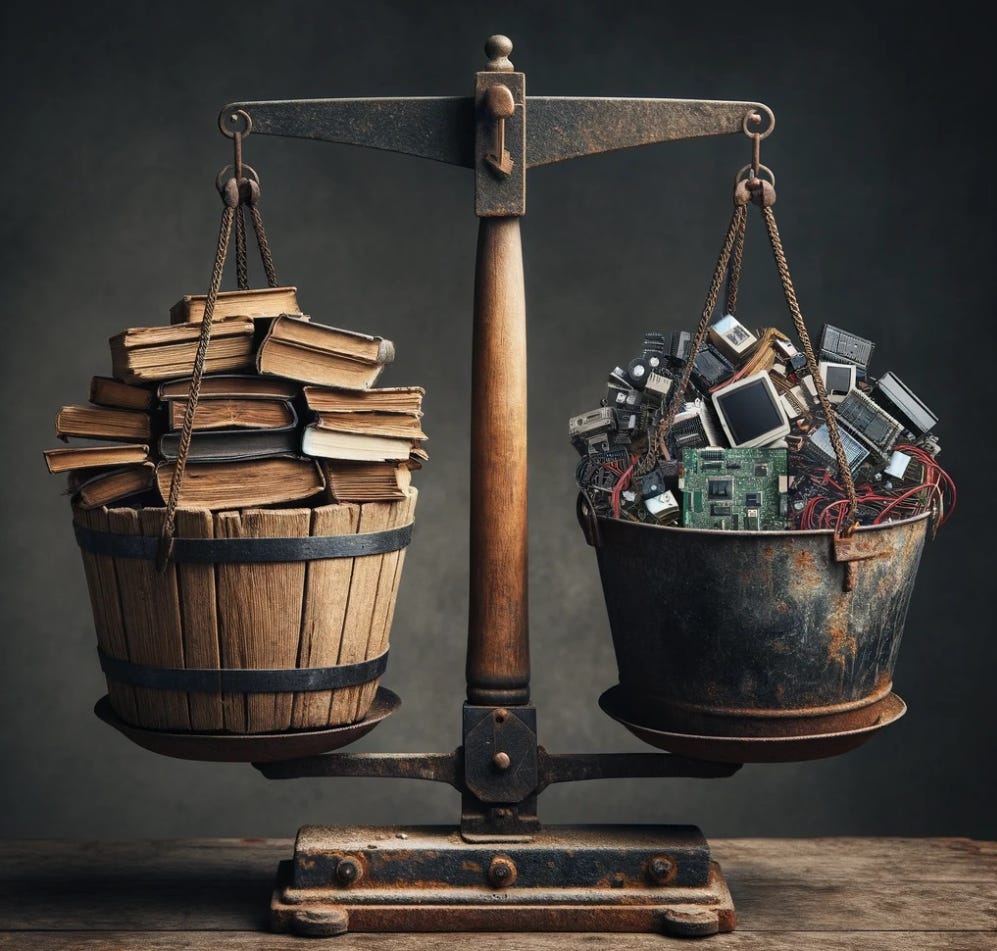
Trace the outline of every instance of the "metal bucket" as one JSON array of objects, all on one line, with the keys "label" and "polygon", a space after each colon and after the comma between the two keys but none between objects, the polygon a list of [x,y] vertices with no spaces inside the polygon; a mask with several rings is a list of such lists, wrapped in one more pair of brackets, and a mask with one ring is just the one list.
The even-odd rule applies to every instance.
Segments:
[{"label": "metal bucket", "polygon": [[898,698],[891,698],[892,677],[914,582],[929,523],[928,514],[879,526],[859,528],[851,539],[836,539],[832,531],[726,532],[657,526],[596,516],[584,495],[579,500],[579,521],[597,556],[619,670],[620,686],[613,691],[611,715],[652,732],[730,738],[792,738],[868,730],[883,718],[884,704],[894,711]]}]

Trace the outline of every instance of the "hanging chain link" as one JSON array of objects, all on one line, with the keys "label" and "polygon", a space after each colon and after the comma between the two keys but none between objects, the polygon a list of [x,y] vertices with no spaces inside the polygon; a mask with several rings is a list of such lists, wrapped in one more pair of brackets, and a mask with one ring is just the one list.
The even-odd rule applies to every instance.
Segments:
[{"label": "hanging chain link", "polygon": [[[248,290],[247,233],[243,207],[248,206],[269,287],[278,287],[277,275],[258,203],[260,193],[258,177],[254,169],[242,162],[242,140],[252,127],[249,117],[245,116],[246,130],[233,132],[234,148],[233,176],[223,181],[227,168],[222,170],[216,182],[224,204],[211,276],[178,443],[177,453],[157,555],[157,569],[166,571],[173,552],[176,514],[186,471],[194,423],[211,335],[215,309],[223,278],[225,264],[233,232],[235,232],[237,282],[240,290]],[[223,134],[230,134],[220,122]]]}]

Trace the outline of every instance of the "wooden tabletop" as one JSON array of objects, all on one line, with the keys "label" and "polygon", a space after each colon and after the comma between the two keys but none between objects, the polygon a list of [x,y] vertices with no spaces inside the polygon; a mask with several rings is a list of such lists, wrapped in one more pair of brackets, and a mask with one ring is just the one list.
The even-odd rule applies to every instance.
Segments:
[{"label": "wooden tabletop", "polygon": [[[0,844],[0,949],[196,949],[305,949],[319,947],[314,940],[269,934],[265,922],[277,861],[291,857],[290,840],[243,839],[92,843],[56,841],[12,841]],[[831,838],[799,840],[712,840],[713,849],[726,874],[738,914],[737,932],[694,941],[695,948],[717,951],[725,949],[860,949],[874,951],[957,949],[971,951],[997,949],[997,843],[963,839]],[[651,935],[348,935],[328,940],[335,951],[374,948],[390,951],[479,947],[495,951],[552,951],[556,949],[648,949],[684,941]]]}]

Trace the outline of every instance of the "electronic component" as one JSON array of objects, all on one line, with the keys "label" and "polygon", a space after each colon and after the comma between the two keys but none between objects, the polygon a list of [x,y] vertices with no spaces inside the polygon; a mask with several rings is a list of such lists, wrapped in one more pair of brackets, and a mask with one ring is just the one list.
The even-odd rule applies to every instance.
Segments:
[{"label": "electronic component", "polygon": [[638,410],[643,402],[641,393],[630,386],[622,386],[611,379],[607,389],[607,404],[614,409],[628,409],[632,411]]},{"label": "electronic component", "polygon": [[835,409],[835,414],[842,425],[875,453],[881,459],[886,459],[903,430],[902,425],[861,390],[853,389]]},{"label": "electronic component", "polygon": [[819,364],[819,372],[824,383],[826,392],[829,402],[833,404],[840,403],[851,389],[855,388],[856,382],[856,368],[853,364],[835,363],[822,360]]},{"label": "electronic component", "polygon": [[922,462],[901,451],[894,451],[887,466],[883,471],[883,475],[893,480],[912,485],[923,485],[926,480],[926,467]]},{"label": "electronic component", "polygon": [[592,488],[608,492],[612,490],[629,464],[629,452],[625,449],[615,449],[607,452],[587,454],[580,459],[576,471],[576,482],[580,488]]},{"label": "electronic component", "polygon": [[[805,446],[805,453],[818,464],[834,473],[838,473],[838,464],[826,421],[815,429],[809,436]],[[852,472],[856,471],[869,455],[869,450],[839,425],[839,432],[845,457]]]},{"label": "electronic component", "polygon": [[673,365],[681,365],[689,358],[693,337],[688,331],[674,331],[671,336],[669,355]]},{"label": "electronic component", "polygon": [[673,382],[669,377],[660,372],[652,371],[649,375],[646,382],[644,391],[648,398],[662,400],[670,394]]},{"label": "electronic component", "polygon": [[706,344],[698,352],[694,360],[692,375],[692,380],[701,391],[706,392],[721,384],[735,373],[733,365],[713,346]]},{"label": "electronic component", "polygon": [[799,352],[795,346],[790,340],[779,337],[775,337],[772,342],[772,345],[778,355],[783,359],[787,361],[791,361],[793,357],[797,356]]},{"label": "electronic component", "polygon": [[659,472],[655,470],[641,480],[641,497],[648,512],[656,521],[662,524],[672,524],[678,521],[680,514],[680,507],[674,494],[665,484]]},{"label": "electronic component", "polygon": [[807,358],[805,354],[797,352],[789,360],[790,367],[794,372],[798,374],[807,367]]},{"label": "electronic component", "polygon": [[643,389],[645,385],[647,377],[651,371],[650,363],[643,357],[639,357],[630,361],[627,368],[627,376],[632,386],[638,389]]},{"label": "electronic component", "polygon": [[820,357],[829,362],[847,362],[864,369],[868,366],[875,345],[873,342],[830,325],[825,324],[822,330],[820,342]]},{"label": "electronic component", "polygon": [[808,415],[813,404],[808,394],[800,384],[780,393],[780,398],[786,411],[787,417],[791,420],[799,417]]},{"label": "electronic component", "polygon": [[721,445],[708,406],[701,400],[685,403],[683,410],[677,413],[673,421],[668,437],[668,442],[678,455],[687,448],[697,448]]},{"label": "electronic component", "polygon": [[679,484],[682,491],[682,524],[687,527],[742,531],[783,530],[787,527],[788,501],[788,458],[786,450],[765,448],[687,449],[682,453],[683,469]]},{"label": "electronic component", "polygon": [[709,340],[717,350],[729,359],[735,362],[741,361],[758,343],[758,338],[738,321],[732,314],[726,314],[709,327]]},{"label": "electronic component", "polygon": [[776,441],[789,434],[790,430],[787,414],[767,372],[762,371],[730,384],[713,393],[712,400],[723,428],[732,446],[747,448],[762,446]]},{"label": "electronic component", "polygon": [[644,335],[643,357],[647,362],[652,372],[663,366],[666,355],[666,348],[664,336],[659,333],[649,332]]},{"label": "electronic component", "polygon": [[600,408],[572,417],[569,421],[569,438],[579,453],[608,451],[610,447],[609,433],[616,430],[616,417],[613,409],[609,407]]},{"label": "electronic component", "polygon": [[872,392],[873,399],[884,406],[902,422],[917,436],[925,435],[938,423],[938,418],[893,372],[888,372],[879,378]]}]

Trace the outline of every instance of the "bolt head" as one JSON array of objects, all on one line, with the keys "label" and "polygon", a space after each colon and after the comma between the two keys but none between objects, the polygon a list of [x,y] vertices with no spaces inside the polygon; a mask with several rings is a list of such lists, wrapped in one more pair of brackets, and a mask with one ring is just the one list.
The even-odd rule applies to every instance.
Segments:
[{"label": "bolt head", "polygon": [[336,867],[335,876],[338,883],[343,887],[349,887],[353,885],[361,879],[363,874],[363,870],[361,865],[357,859],[351,856],[347,856],[339,860]]},{"label": "bolt head", "polygon": [[517,876],[517,869],[512,860],[504,856],[496,856],[492,861],[488,870],[488,881],[494,888],[505,888],[514,884]]},{"label": "bolt head", "polygon": [[493,765],[499,770],[503,771],[508,769],[511,764],[511,760],[509,754],[503,751],[497,751],[492,758]]},{"label": "bolt head", "polygon": [[673,875],[676,867],[674,861],[666,856],[660,855],[652,858],[648,865],[648,871],[652,880],[659,883],[663,883],[670,879]]}]

